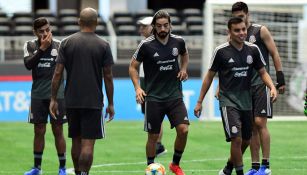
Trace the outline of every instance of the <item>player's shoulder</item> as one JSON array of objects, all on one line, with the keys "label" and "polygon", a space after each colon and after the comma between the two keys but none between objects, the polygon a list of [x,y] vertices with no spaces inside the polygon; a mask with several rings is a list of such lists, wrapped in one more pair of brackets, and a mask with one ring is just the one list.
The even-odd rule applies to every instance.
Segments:
[{"label": "player's shoulder", "polygon": [[38,39],[37,38],[33,38],[35,39],[28,40],[24,43],[30,44],[37,43]]},{"label": "player's shoulder", "polygon": [[36,48],[36,47],[38,44],[38,40],[36,37],[35,39],[27,40],[24,45],[25,47],[30,48],[28,47],[32,48]]},{"label": "player's shoulder", "polygon": [[226,43],[221,44],[215,48],[215,52],[220,51],[218,50],[222,50],[230,46],[229,42],[224,42]]},{"label": "player's shoulder", "polygon": [[257,48],[259,47],[255,44],[247,41],[244,41],[244,44],[252,48]]},{"label": "player's shoulder", "polygon": [[61,42],[60,40],[53,38],[52,41],[54,45],[59,46]]},{"label": "player's shoulder", "polygon": [[178,39],[183,39],[183,37],[178,35],[172,34],[171,32],[170,37]]},{"label": "player's shoulder", "polygon": [[184,41],[184,38],[181,36],[173,34],[170,34],[170,38],[173,38],[179,41]]},{"label": "player's shoulder", "polygon": [[252,23],[251,25],[252,27],[261,28],[263,25],[256,23]]},{"label": "player's shoulder", "polygon": [[157,39],[153,36],[155,35],[152,35],[144,39],[140,42],[139,47],[147,45],[151,43]]}]

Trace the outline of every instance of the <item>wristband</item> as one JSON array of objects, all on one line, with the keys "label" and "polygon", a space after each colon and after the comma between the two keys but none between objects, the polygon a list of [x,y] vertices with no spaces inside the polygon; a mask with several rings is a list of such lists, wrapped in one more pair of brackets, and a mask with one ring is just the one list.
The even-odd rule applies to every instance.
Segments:
[{"label": "wristband", "polygon": [[277,71],[276,73],[277,83],[276,88],[278,88],[284,85],[285,85],[285,80],[284,75],[282,71]]}]

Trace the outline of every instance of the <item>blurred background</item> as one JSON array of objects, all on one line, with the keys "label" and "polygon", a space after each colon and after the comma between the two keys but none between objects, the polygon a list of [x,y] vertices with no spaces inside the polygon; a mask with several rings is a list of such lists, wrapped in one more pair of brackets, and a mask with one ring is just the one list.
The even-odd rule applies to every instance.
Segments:
[{"label": "blurred background", "polygon": [[[190,119],[195,119],[192,111],[197,100],[203,76],[207,70],[214,47],[226,41],[227,29],[226,22],[230,15],[230,11],[233,0],[206,0],[155,0],[13,0],[0,0],[0,121],[26,121],[30,102],[31,78],[31,71],[26,70],[23,63],[23,47],[25,42],[34,38],[32,30],[32,20],[38,17],[47,17],[51,23],[53,36],[59,40],[79,30],[77,22],[80,10],[86,7],[96,8],[99,13],[99,23],[96,33],[109,41],[115,61],[113,72],[115,79],[115,104],[117,119],[124,120],[143,120],[140,111],[140,106],[135,103],[133,86],[129,78],[128,71],[129,62],[141,39],[138,32],[137,20],[147,16],[152,16],[158,9],[165,9],[171,14],[172,28],[172,33],[183,36],[186,42],[190,56],[188,71],[190,79],[183,83],[184,100],[189,112]],[[286,77],[287,90],[285,94],[280,96],[278,100],[274,105],[273,110],[278,119],[301,117],[303,113],[303,100],[307,82],[307,47],[307,3],[302,0],[294,0],[288,1],[284,0],[271,2],[246,0],[249,7],[252,19],[257,23],[266,25],[271,32],[277,45],[282,60],[284,73]],[[201,119],[219,119],[220,115],[217,102],[213,96],[217,82],[216,78],[204,104],[204,110]],[[276,80],[274,67],[271,61],[271,75],[274,81]]]}]

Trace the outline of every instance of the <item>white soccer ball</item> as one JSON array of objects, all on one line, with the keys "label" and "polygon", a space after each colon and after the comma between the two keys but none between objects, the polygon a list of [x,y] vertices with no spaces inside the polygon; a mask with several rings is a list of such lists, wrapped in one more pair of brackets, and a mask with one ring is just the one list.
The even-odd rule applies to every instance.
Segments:
[{"label": "white soccer ball", "polygon": [[153,163],[147,166],[145,171],[145,175],[164,175],[166,174],[165,169],[165,168],[162,164],[158,163]]}]

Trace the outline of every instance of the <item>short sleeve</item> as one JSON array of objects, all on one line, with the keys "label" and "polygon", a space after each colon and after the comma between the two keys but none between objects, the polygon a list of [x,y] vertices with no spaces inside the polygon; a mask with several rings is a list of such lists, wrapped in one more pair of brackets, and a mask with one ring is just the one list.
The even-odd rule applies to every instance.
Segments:
[{"label": "short sleeve", "polygon": [[139,62],[143,62],[145,56],[144,55],[144,48],[145,50],[144,43],[144,39],[138,46],[137,50],[135,52],[132,57],[138,61]]},{"label": "short sleeve", "polygon": [[65,48],[65,40],[64,40],[60,42],[60,45],[58,51],[58,55],[56,59],[56,63],[64,64],[65,62],[65,53],[64,48],[65,50],[64,46]]},{"label": "short sleeve", "polygon": [[180,55],[182,55],[186,53],[187,52],[186,43],[185,45],[185,41],[182,37],[179,41],[180,41],[179,45],[180,43],[180,52],[179,50]]},{"label": "short sleeve", "polygon": [[33,55],[34,50],[33,47],[30,46],[30,42],[28,40],[24,45],[24,58],[28,57]]},{"label": "short sleeve", "polygon": [[214,72],[218,72],[220,67],[221,62],[220,59],[221,61],[219,54],[219,52],[216,48],[211,59],[209,69],[210,70]]},{"label": "short sleeve", "polygon": [[110,45],[107,43],[105,50],[105,54],[103,60],[103,66],[107,65],[111,65],[114,64],[113,56],[111,50]]}]

